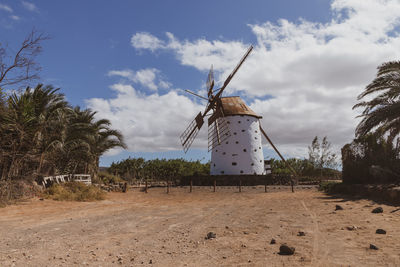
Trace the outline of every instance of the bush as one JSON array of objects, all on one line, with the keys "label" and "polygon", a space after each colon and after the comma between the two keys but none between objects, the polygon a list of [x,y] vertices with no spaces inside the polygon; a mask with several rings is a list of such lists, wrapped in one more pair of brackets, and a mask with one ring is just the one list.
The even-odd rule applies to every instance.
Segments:
[{"label": "bush", "polygon": [[111,174],[107,172],[100,172],[99,171],[98,176],[102,183],[107,184],[114,184],[124,182],[126,182],[118,176]]},{"label": "bush", "polygon": [[336,189],[342,184],[341,182],[333,181],[322,181],[319,186],[319,190],[327,193],[331,193],[336,192]]},{"label": "bush", "polygon": [[386,140],[382,137],[378,137],[374,135],[370,134],[365,137],[353,140],[353,142],[345,145],[342,149],[343,183],[352,184],[362,184],[385,183],[391,183],[399,181],[400,171],[399,147],[394,147],[393,143]]},{"label": "bush", "polygon": [[84,201],[103,200],[106,193],[99,188],[93,185],[86,185],[80,182],[69,182],[62,184],[53,184],[52,186],[45,190],[44,195],[47,198],[60,201]]},{"label": "bush", "polygon": [[39,190],[38,186],[26,181],[20,180],[11,180],[7,181],[3,180],[0,180],[0,207],[4,207],[5,205],[14,203],[17,201],[32,197],[39,194],[40,188]]}]

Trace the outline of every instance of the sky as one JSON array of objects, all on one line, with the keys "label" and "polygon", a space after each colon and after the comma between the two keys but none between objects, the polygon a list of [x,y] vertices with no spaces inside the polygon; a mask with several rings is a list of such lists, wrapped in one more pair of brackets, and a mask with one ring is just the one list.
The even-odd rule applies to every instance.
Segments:
[{"label": "sky", "polygon": [[[98,118],[108,118],[114,127],[123,133],[128,146],[126,150],[115,149],[108,152],[101,158],[101,165],[105,166],[128,157],[163,158],[182,158],[206,162],[211,158],[207,150],[207,127],[203,127],[188,153],[183,153],[178,137],[198,112],[204,110],[206,102],[182,91],[188,89],[206,96],[205,86],[208,70],[213,63],[217,86],[221,85],[251,44],[255,48],[224,92],[225,96],[240,95],[256,113],[262,116],[261,124],[275,144],[286,157],[307,157],[308,147],[315,136],[327,136],[335,151],[340,154],[340,148],[352,140],[361,110],[352,110],[352,106],[357,103],[357,97],[374,78],[379,65],[389,60],[400,60],[400,0],[292,0],[270,1],[257,0],[179,1],[132,0],[110,1],[58,1],[50,0],[36,1],[2,0],[0,4],[0,42],[13,51],[29,32],[35,29],[49,35],[50,39],[43,42],[43,52],[36,58],[42,67],[40,82],[59,87],[71,104],[97,111]],[[265,142],[264,152],[265,158],[276,157],[270,146]]]}]

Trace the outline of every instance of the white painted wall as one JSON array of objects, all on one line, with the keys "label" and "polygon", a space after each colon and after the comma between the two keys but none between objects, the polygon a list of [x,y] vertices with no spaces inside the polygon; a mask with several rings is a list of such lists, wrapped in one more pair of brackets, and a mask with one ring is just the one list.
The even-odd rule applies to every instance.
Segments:
[{"label": "white painted wall", "polygon": [[210,172],[211,175],[231,175],[256,174],[260,175],[265,173],[264,164],[264,160],[261,140],[261,136],[258,118],[252,116],[242,115],[235,115],[233,116],[226,116],[225,119],[229,125],[231,136],[221,144],[217,146],[212,150]]}]

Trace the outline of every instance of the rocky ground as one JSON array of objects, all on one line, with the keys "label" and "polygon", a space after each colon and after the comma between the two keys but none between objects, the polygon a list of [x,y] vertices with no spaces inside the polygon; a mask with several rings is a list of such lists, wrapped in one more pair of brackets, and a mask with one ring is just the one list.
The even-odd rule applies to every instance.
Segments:
[{"label": "rocky ground", "polygon": [[[310,187],[297,188],[294,194],[286,187],[268,187],[268,193],[264,193],[264,187],[245,187],[240,194],[235,187],[218,187],[216,193],[209,187],[195,188],[193,193],[188,193],[188,188],[171,188],[171,194],[166,194],[164,188],[150,189],[148,194],[136,190],[125,193],[109,193],[105,201],[81,203],[33,199],[25,203],[0,209],[0,266],[71,266],[75,265],[108,266],[116,265],[129,266],[143,265],[166,266],[370,266],[400,266],[400,211],[398,207],[375,203],[368,200],[353,200],[330,197]],[[295,248],[294,255],[279,255],[280,247],[284,243]],[[372,213],[373,208],[382,207],[383,213]]]}]

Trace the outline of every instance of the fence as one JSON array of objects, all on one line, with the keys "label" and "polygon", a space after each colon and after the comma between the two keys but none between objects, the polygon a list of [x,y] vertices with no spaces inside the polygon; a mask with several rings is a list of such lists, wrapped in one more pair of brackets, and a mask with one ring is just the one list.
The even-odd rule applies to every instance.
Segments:
[{"label": "fence", "polygon": [[89,185],[92,183],[91,180],[91,176],[88,174],[66,174],[68,175],[63,175],[51,176],[43,177],[41,183],[43,187],[48,187],[55,183],[60,184],[60,183],[64,183],[70,181],[77,181]]}]

